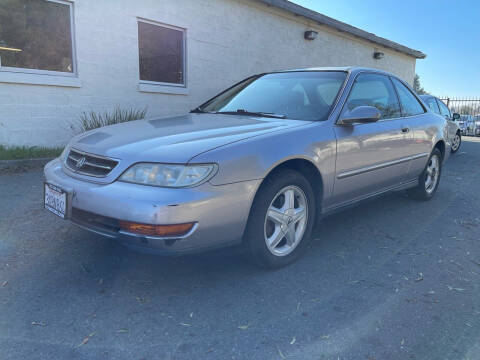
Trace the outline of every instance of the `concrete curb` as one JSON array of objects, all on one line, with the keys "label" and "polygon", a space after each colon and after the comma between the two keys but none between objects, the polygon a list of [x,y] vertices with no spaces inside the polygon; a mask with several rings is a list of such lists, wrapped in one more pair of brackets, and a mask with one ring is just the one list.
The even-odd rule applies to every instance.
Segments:
[{"label": "concrete curb", "polygon": [[4,171],[13,172],[29,169],[41,168],[53,158],[38,158],[34,159],[30,159],[8,160],[0,160],[0,171]]}]

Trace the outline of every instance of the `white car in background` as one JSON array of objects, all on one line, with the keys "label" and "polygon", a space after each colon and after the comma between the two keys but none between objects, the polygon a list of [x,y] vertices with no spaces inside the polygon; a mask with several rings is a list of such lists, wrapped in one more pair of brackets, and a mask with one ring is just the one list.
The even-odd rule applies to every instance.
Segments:
[{"label": "white car in background", "polygon": [[458,122],[459,128],[460,126],[461,136],[466,135],[467,131],[467,125],[465,121],[461,119],[459,119]]},{"label": "white car in background", "polygon": [[460,115],[460,122],[463,122],[464,129],[464,135],[469,136],[475,136],[475,129],[476,125],[474,116],[472,115]]},{"label": "white car in background", "polygon": [[474,132],[475,136],[480,136],[480,115],[478,115],[474,117],[475,125]]}]

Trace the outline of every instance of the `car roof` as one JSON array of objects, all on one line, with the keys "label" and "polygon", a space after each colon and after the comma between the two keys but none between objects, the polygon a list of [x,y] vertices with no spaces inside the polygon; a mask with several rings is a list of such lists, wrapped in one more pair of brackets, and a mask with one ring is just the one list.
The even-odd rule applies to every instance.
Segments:
[{"label": "car roof", "polygon": [[364,67],[352,66],[344,66],[342,67],[321,67],[301,68],[289,69],[274,71],[274,73],[285,72],[304,72],[313,71],[311,72],[320,71],[340,71],[352,73],[356,73],[360,72],[365,71],[380,73],[390,76],[396,76],[389,72],[380,69]]},{"label": "car roof", "polygon": [[421,94],[423,95],[418,95],[421,99],[436,98],[441,101],[438,97],[428,94]]}]

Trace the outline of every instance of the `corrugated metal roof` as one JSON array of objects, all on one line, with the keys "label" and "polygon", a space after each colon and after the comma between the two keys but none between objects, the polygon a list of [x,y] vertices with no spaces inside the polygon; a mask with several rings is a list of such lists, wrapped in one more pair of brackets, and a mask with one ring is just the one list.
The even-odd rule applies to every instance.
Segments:
[{"label": "corrugated metal roof", "polygon": [[410,48],[395,42],[381,37],[350,25],[334,19],[312,10],[306,8],[286,0],[256,0],[267,5],[278,8],[314,21],[320,24],[357,37],[371,42],[397,51],[421,60],[427,56],[423,52]]}]

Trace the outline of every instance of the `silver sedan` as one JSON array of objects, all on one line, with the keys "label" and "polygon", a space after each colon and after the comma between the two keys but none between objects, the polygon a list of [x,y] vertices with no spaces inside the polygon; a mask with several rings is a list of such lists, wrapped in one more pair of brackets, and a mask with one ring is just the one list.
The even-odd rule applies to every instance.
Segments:
[{"label": "silver sedan", "polygon": [[444,102],[438,98],[431,95],[419,95],[420,99],[435,113],[446,118],[447,122],[448,132],[449,139],[451,144],[451,152],[454,153],[458,151],[461,145],[461,140],[462,130],[457,122],[460,118],[460,116],[457,112],[452,114],[450,110]]},{"label": "silver sedan", "polygon": [[184,116],[136,121],[93,130],[73,138],[60,157],[45,166],[45,207],[57,215],[93,232],[117,239],[131,248],[165,254],[179,254],[241,243],[257,264],[267,267],[280,267],[294,261],[308,245],[314,224],[320,217],[361,201],[390,191],[405,190],[415,199],[430,200],[438,188],[443,163],[450,154],[446,120],[432,113],[417,97],[405,82],[388,73],[372,69],[348,67],[304,69],[269,73],[253,76],[231,87]]}]

